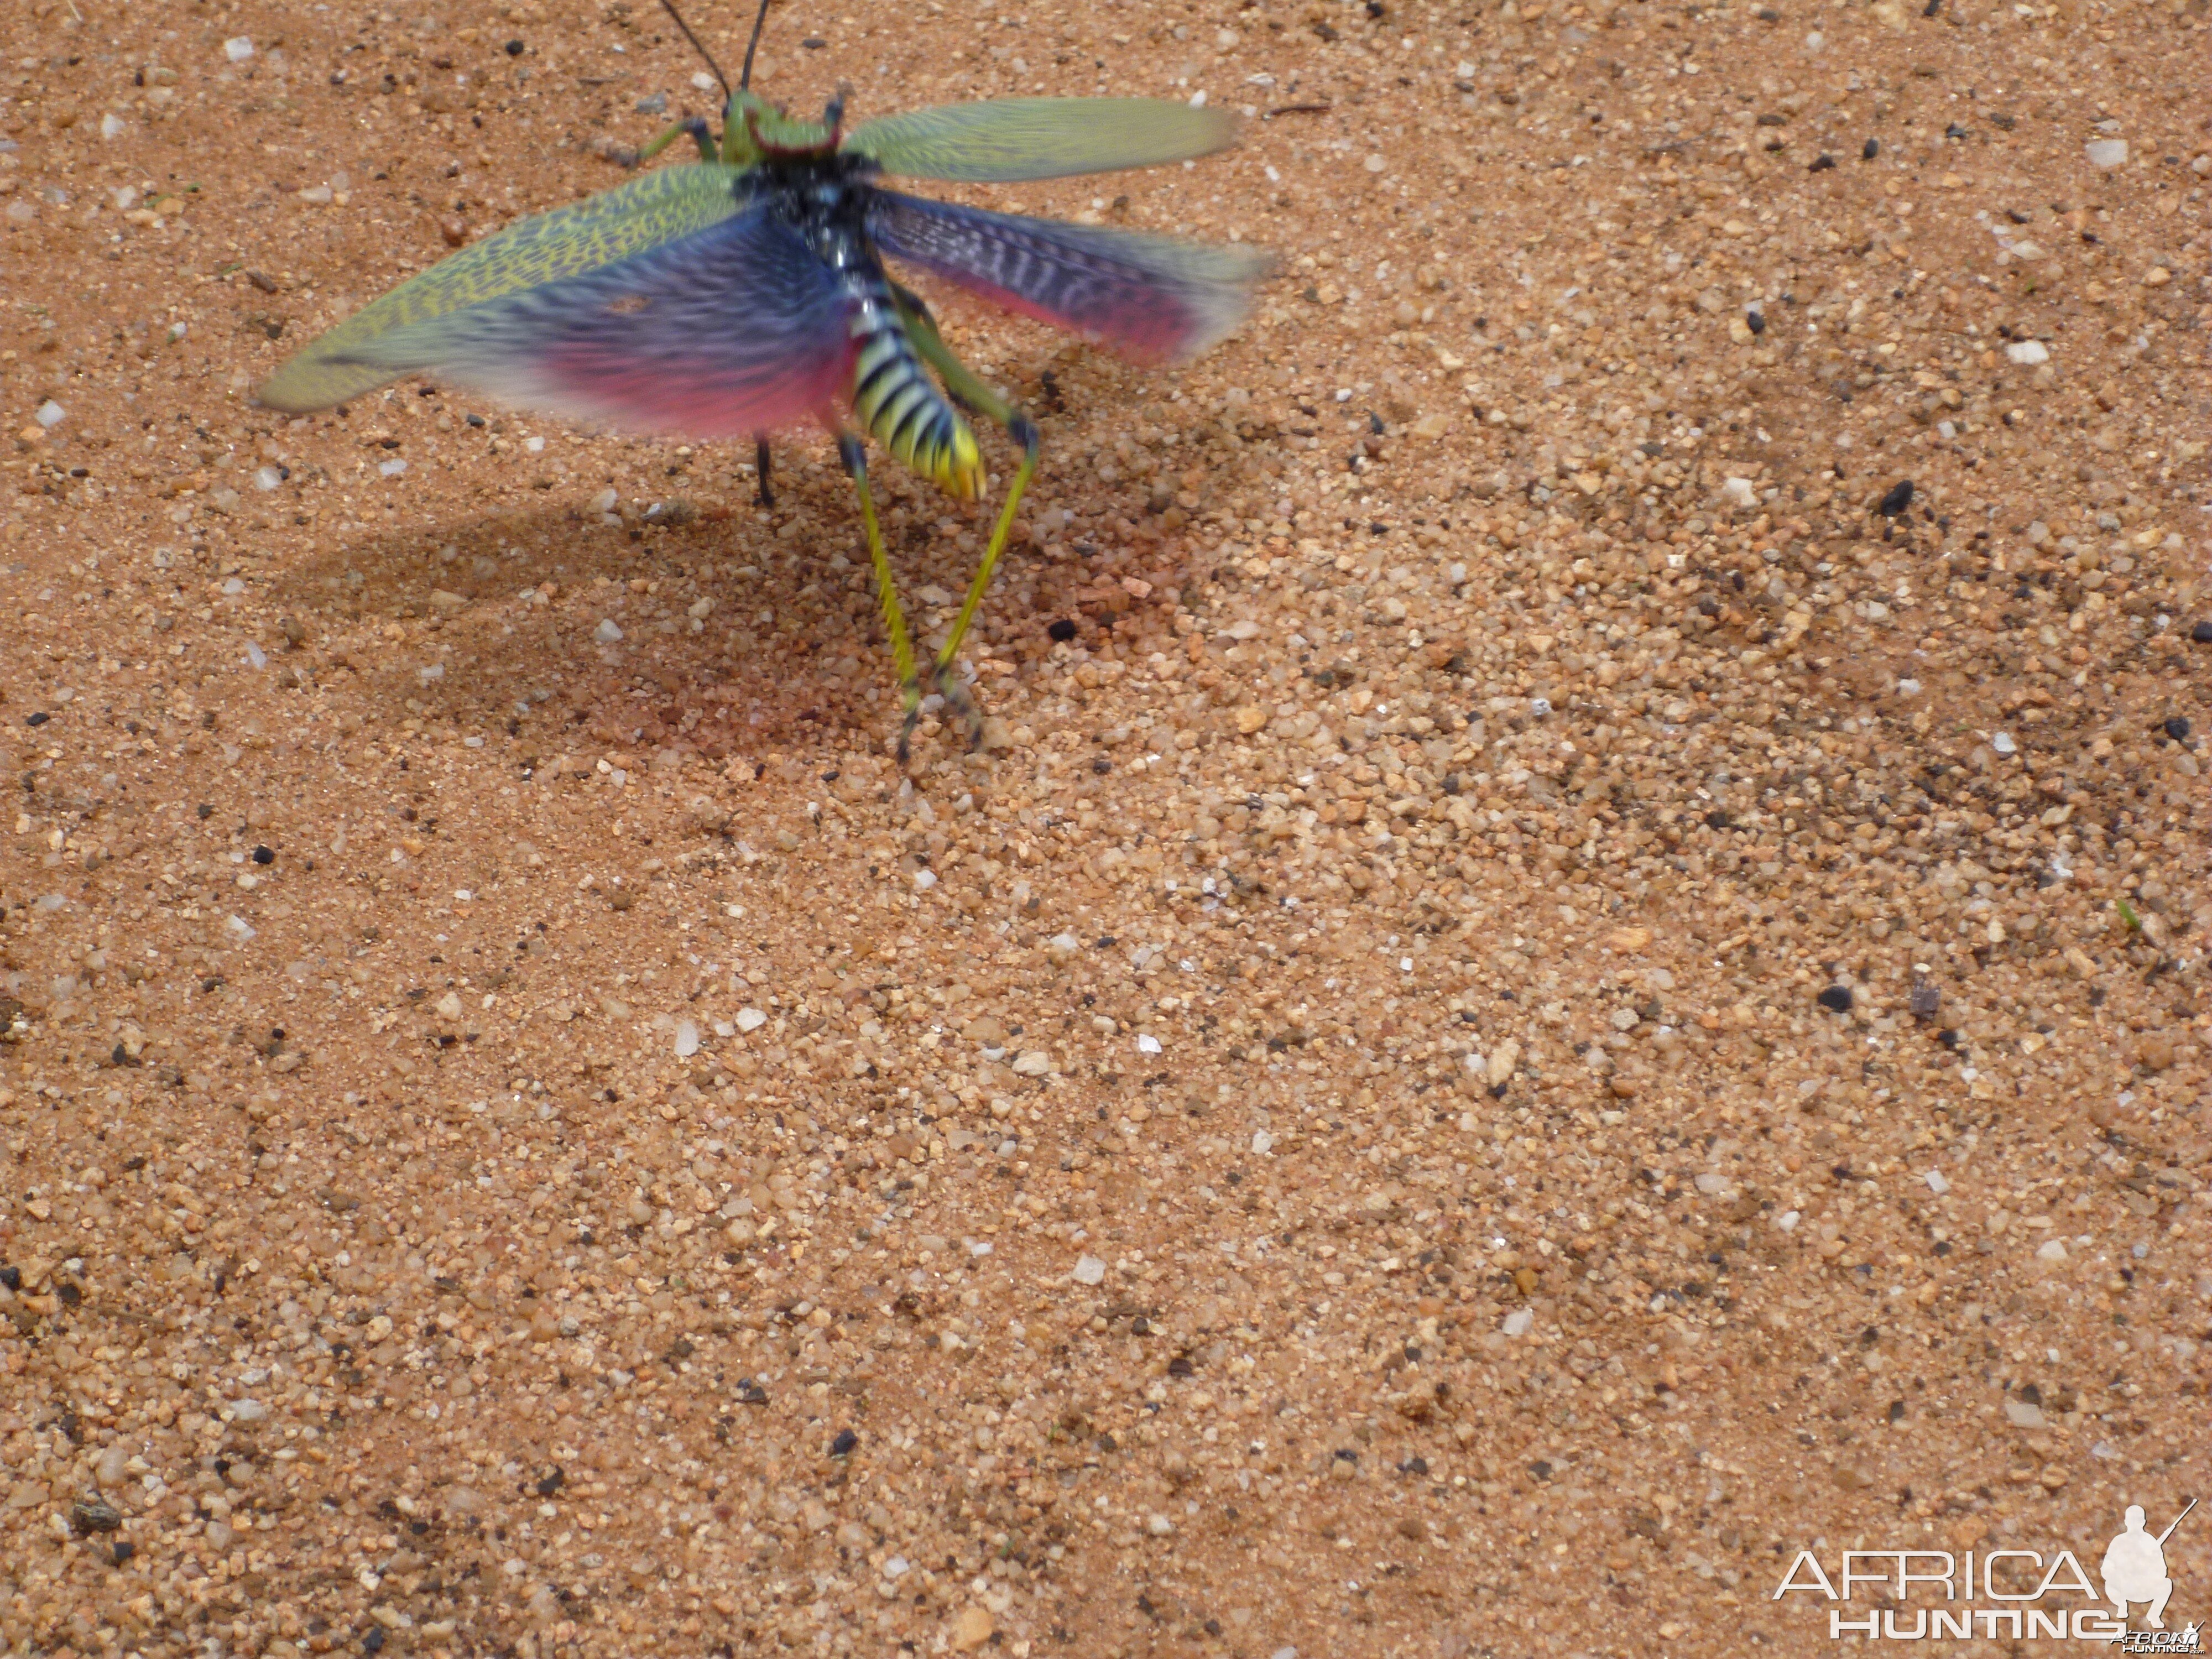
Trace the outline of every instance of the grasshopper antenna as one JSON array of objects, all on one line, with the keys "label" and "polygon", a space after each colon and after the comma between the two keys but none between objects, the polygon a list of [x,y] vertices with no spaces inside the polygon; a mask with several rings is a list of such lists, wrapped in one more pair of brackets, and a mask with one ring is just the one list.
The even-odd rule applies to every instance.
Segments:
[{"label": "grasshopper antenna", "polygon": [[[721,86],[726,100],[731,92],[727,78],[713,57],[702,45],[677,9],[672,0],[662,0],[662,4],[688,42],[698,52]],[[749,80],[752,52],[749,48],[745,67],[745,78]],[[759,35],[757,25],[755,39]]]},{"label": "grasshopper antenna", "polygon": [[750,80],[757,46],[761,39],[770,0],[761,0],[761,3],[748,44],[741,70],[739,87],[741,90],[749,88]]}]

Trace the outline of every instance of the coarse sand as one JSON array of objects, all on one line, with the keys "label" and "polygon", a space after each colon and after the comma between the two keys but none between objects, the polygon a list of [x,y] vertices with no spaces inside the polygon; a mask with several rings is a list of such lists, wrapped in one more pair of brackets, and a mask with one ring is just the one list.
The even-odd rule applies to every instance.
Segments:
[{"label": "coarse sand", "polygon": [[[1249,117],[1240,148],[1186,167],[947,194],[981,204],[1263,246],[1280,261],[1241,331],[1191,367],[1144,370],[933,289],[954,345],[1038,416],[1044,465],[967,659],[989,722],[981,751],[933,717],[899,769],[896,698],[848,486],[819,433],[787,436],[774,511],[755,506],[750,453],[571,429],[416,381],[304,420],[259,410],[251,392],[290,350],[454,245],[623,178],[610,153],[714,104],[696,58],[647,2],[15,0],[0,18],[0,1650],[10,1656],[708,1655],[1727,1656],[1834,1653],[1829,1613],[1905,1620],[1928,1601],[1773,1595],[1803,1550],[2070,1551],[2091,1576],[2131,1503],[2158,1528],[2212,1486],[2206,710],[2212,657],[2207,2],[1423,0],[776,8],[756,84],[809,112],[849,81],[853,115],[1008,94],[1203,95]],[[990,519],[880,464],[873,473],[917,625],[941,638]],[[2212,1613],[2203,1510],[2167,1546],[2173,1628]],[[732,63],[750,17],[704,4],[690,22]],[[1997,1622],[1948,1652],[2017,1651]]]}]

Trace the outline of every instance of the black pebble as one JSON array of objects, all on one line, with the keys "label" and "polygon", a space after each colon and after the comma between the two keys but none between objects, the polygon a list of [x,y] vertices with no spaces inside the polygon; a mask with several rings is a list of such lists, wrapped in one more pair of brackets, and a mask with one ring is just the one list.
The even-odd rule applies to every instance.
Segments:
[{"label": "black pebble", "polygon": [[519,39],[515,39],[506,41],[504,50],[511,57],[520,57],[526,50],[525,42]]},{"label": "black pebble", "polygon": [[386,1640],[386,1632],[382,1626],[379,1626],[372,1628],[364,1638],[362,1644],[363,1650],[369,1654],[376,1654],[383,1649]]},{"label": "black pebble", "polygon": [[1075,638],[1078,630],[1076,622],[1067,618],[1059,618],[1049,623],[1047,630],[1048,637],[1054,641],[1062,643],[1069,641]]},{"label": "black pebble", "polygon": [[1759,310],[1754,308],[1747,311],[1746,317],[1747,325],[1754,336],[1763,335],[1766,327],[1766,319]]},{"label": "black pebble", "polygon": [[13,1292],[20,1291],[22,1282],[21,1269],[12,1266],[0,1267],[0,1285]]},{"label": "black pebble", "polygon": [[478,414],[470,413],[465,416],[465,423],[471,428],[483,428],[487,423],[484,417]]},{"label": "black pebble", "polygon": [[204,803],[198,805],[196,809],[197,816],[204,821],[212,817],[215,810],[212,805]]},{"label": "black pebble", "polygon": [[2177,743],[2185,742],[2191,734],[2191,722],[2185,718],[2175,717],[2164,721],[2163,728],[2166,735]]},{"label": "black pebble", "polygon": [[1914,985],[1909,994],[1909,1010],[1916,1018],[1924,1020],[1935,1018],[1941,1010],[1941,993],[1936,986],[1923,981]]},{"label": "black pebble", "polygon": [[1816,1000],[1821,1007],[1836,1013],[1845,1013],[1851,1010],[1854,1001],[1853,994],[1848,986],[1832,985],[1820,993]]},{"label": "black pebble", "polygon": [[802,40],[802,47],[810,50],[820,50],[827,47],[828,42],[821,37],[810,36]]},{"label": "black pebble", "polygon": [[1824,153],[1817,157],[1808,167],[1808,172],[1818,173],[1833,169],[1838,165],[1832,155]]},{"label": "black pebble", "polygon": [[1883,516],[1893,519],[1905,514],[1914,499],[1915,487],[1912,480],[1907,479],[1896,483],[1879,501],[1876,511]]},{"label": "black pebble", "polygon": [[49,721],[51,716],[47,712],[41,711],[33,713],[26,717],[26,725],[33,727],[41,726]]},{"label": "black pebble", "polygon": [[112,1558],[118,1567],[125,1564],[136,1554],[135,1545],[126,1540],[118,1540],[112,1547]]},{"label": "black pebble", "polygon": [[859,1443],[858,1435],[848,1428],[840,1431],[830,1444],[830,1455],[833,1456],[845,1456],[854,1451]]},{"label": "black pebble", "polygon": [[2193,642],[2203,644],[2212,644],[2212,620],[2197,622],[2191,629],[2191,637]]},{"label": "black pebble", "polygon": [[1866,141],[1862,152],[1863,160],[1869,161],[1875,159],[1879,154],[1880,148],[1878,140],[1870,137]]},{"label": "black pebble", "polygon": [[275,863],[276,853],[265,845],[257,845],[251,854],[253,863],[264,866]]}]

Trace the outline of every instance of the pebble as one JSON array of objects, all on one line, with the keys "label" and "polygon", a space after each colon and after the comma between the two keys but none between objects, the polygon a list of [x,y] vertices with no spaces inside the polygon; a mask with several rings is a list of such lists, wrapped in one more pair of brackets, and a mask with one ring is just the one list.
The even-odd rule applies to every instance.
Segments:
[{"label": "pebble", "polygon": [[2017,752],[2017,744],[2009,733],[2000,731],[1993,735],[1990,740],[1990,746],[1994,752],[2002,757],[2010,757]]},{"label": "pebble", "polygon": [[2130,149],[2127,140],[2115,138],[2104,138],[2087,141],[2083,151],[2090,165],[2100,170],[2109,170],[2124,165],[2129,159]]},{"label": "pebble", "polygon": [[612,644],[619,642],[624,638],[623,630],[611,618],[602,618],[598,623],[594,630],[594,637],[600,644]]},{"label": "pebble", "polygon": [[2042,342],[2033,339],[2013,342],[2006,347],[2006,356],[2010,362],[2021,366],[2032,367],[2049,362],[2051,355],[2048,349]]},{"label": "pebble", "polygon": [[60,423],[65,417],[65,409],[52,398],[40,403],[34,414],[34,418],[40,427],[50,430]]},{"label": "pebble", "polygon": [[[933,708],[904,768],[849,489],[818,433],[780,437],[775,508],[754,504],[746,447],[466,411],[458,387],[414,380],[296,422],[252,404],[252,381],[410,258],[627,176],[572,145],[487,173],[460,107],[536,99],[557,127],[640,100],[675,60],[541,6],[520,53],[365,20],[347,86],[304,97],[296,45],[164,83],[158,16],[123,8],[75,70],[61,6],[3,217],[18,313],[14,653],[1,654],[20,910],[0,988],[12,1162],[0,1220],[3,1510],[0,1649],[331,1652],[947,1651],[972,1606],[987,1653],[1631,1651],[1816,1647],[1820,1610],[1771,1589],[1796,1548],[1909,1534],[2039,1549],[2097,1539],[2201,1415],[2204,1046],[2197,738],[2205,549],[2184,328],[2205,271],[2187,161],[2083,173],[2075,86],[2132,133],[2173,127],[2154,67],[2203,38],[2185,10],[2145,8],[2118,57],[2088,13],[1989,17],[2001,58],[2050,61],[1941,138],[1914,69],[1972,85],[1977,34],[1905,6],[1820,12],[1829,74],[1759,94],[1731,11],[1692,18],[1327,8],[1337,39],[1226,12],[1113,48],[1114,79],[1255,107],[1236,155],[1050,191],[1059,210],[1266,248],[1279,262],[1244,328],[1194,362],[1144,371],[963,307],[963,351],[1037,406],[1048,437],[1026,516],[968,656],[989,747]],[[957,503],[879,456],[880,507],[909,597],[958,599],[998,499]],[[1097,66],[996,28],[958,96],[1084,92]],[[132,134],[200,154],[198,192],[103,173],[101,76],[122,66]],[[1867,165],[1808,170],[1857,122],[1895,134]],[[392,178],[340,185],[371,105]],[[369,96],[403,48],[421,82]],[[843,46],[901,21],[863,3]],[[95,1494],[121,1526],[73,1530]]]},{"label": "pebble", "polygon": [[250,37],[239,36],[228,39],[222,44],[225,57],[232,64],[243,63],[254,56],[255,47]]}]

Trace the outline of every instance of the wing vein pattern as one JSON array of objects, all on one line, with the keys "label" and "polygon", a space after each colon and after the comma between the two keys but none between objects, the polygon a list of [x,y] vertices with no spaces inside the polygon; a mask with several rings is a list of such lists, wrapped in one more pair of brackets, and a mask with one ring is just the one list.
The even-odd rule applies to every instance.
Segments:
[{"label": "wing vein pattern", "polygon": [[1257,252],[995,213],[878,190],[872,203],[868,231],[884,251],[1000,304],[1048,323],[1097,337],[1141,359],[1183,358],[1203,350],[1235,328],[1249,307],[1251,288],[1271,262]]},{"label": "wing vein pattern", "polygon": [[1152,99],[1006,99],[921,109],[866,122],[849,133],[842,149],[871,156],[890,174],[963,182],[1006,182],[1047,179],[1159,165],[1211,155],[1233,143],[1238,126],[1235,117],[1223,111]]}]

